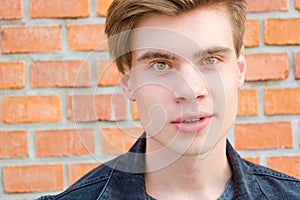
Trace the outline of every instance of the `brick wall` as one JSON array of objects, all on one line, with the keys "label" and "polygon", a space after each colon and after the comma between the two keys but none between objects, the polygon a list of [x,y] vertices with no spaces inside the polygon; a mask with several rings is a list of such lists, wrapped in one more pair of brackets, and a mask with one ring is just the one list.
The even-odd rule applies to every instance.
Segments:
[{"label": "brick wall", "polygon": [[[115,85],[118,81],[118,74],[113,64],[108,63],[107,45],[105,42],[104,25],[106,10],[111,0],[79,0],[75,3],[71,0],[0,0],[1,49],[0,62],[0,199],[32,199],[43,194],[55,193],[64,189],[89,170],[128,149],[143,130],[138,127],[138,116],[135,105],[127,102],[120,89]],[[257,163],[282,171],[300,178],[300,153],[299,149],[300,117],[300,0],[249,0],[247,28],[245,40],[248,69],[245,86],[241,89],[237,124],[229,133],[230,140],[244,157]]]}]

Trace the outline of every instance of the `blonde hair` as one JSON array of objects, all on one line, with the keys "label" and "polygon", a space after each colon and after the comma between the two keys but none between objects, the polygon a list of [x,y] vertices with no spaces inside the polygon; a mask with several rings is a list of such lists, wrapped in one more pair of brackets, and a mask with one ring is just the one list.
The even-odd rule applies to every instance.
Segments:
[{"label": "blonde hair", "polygon": [[245,29],[245,19],[246,21],[245,10],[246,4],[245,0],[114,0],[108,10],[106,21],[105,33],[107,34],[110,54],[115,61],[120,72],[125,73],[126,69],[131,69],[131,57],[129,41],[130,31],[135,28],[138,23],[142,18],[151,14],[159,14],[171,16],[177,16],[183,13],[200,8],[206,7],[221,6],[225,7],[230,16],[233,29],[233,37],[236,54],[239,55],[243,44],[243,40]]}]

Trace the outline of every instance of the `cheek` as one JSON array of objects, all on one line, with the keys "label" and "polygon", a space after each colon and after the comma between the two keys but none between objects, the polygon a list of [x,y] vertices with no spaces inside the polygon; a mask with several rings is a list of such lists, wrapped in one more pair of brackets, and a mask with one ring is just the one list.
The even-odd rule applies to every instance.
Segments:
[{"label": "cheek", "polygon": [[147,85],[149,86],[144,86],[138,89],[135,93],[135,97],[141,123],[144,125],[151,123],[155,118],[155,120],[166,121],[167,116],[169,111],[170,103],[172,100],[172,93],[168,90],[160,86],[154,85]]},{"label": "cheek", "polygon": [[227,112],[229,108],[233,107],[237,104],[236,101],[238,88],[238,84],[237,77],[238,77],[237,70],[234,69],[234,65],[224,65],[217,71],[215,71],[205,74],[205,77],[209,88],[212,101],[213,109],[219,114],[221,118],[225,117],[225,113]]},{"label": "cheek", "polygon": [[238,71],[233,68],[232,70],[225,72],[223,80],[224,84],[225,96],[225,110],[228,118],[230,118],[235,117],[237,113],[238,99],[238,87],[239,89],[238,82]]}]

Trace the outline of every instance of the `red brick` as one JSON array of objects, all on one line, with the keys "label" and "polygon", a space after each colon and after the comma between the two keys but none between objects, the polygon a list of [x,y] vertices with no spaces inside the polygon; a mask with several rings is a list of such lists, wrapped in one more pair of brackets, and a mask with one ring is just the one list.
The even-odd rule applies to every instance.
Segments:
[{"label": "red brick", "polygon": [[287,78],[289,73],[289,64],[288,55],[285,53],[261,53],[257,54],[247,54],[246,56],[247,66],[247,70],[245,80],[248,81],[269,80],[282,80]]},{"label": "red brick", "polygon": [[257,164],[260,164],[260,158],[258,157],[243,157],[243,159],[244,159]]},{"label": "red brick", "polygon": [[236,124],[235,129],[235,145],[237,149],[263,149],[286,148],[292,148],[293,144],[292,127],[290,122],[267,122],[269,123],[264,123],[242,124]]},{"label": "red brick", "polygon": [[34,61],[31,67],[31,86],[34,87],[82,87],[91,85],[91,68],[90,63],[83,60],[48,60],[44,61]]},{"label": "red brick", "polygon": [[113,86],[118,84],[119,82],[120,74],[117,67],[115,63],[112,63],[108,60],[98,60],[97,64],[98,68],[98,86]]},{"label": "red brick", "polygon": [[64,18],[68,17],[72,18],[79,17],[88,17],[90,11],[89,0],[62,0],[64,1],[58,0],[31,0],[30,3],[30,17],[33,18]]},{"label": "red brick", "polygon": [[296,18],[282,19],[277,18],[275,19],[266,19],[265,22],[265,44],[270,45],[299,45],[300,43],[300,33],[299,35],[300,29],[300,18]]},{"label": "red brick", "polygon": [[296,52],[298,53],[295,53],[295,77],[296,79],[300,79],[300,52]]},{"label": "red brick", "polygon": [[126,119],[126,103],[125,98],[123,94],[96,94],[94,95],[82,95],[68,96],[68,120],[73,120],[82,122],[89,121],[99,121],[97,120],[106,121],[117,121]]},{"label": "red brick", "polygon": [[1,29],[2,53],[18,53],[41,52],[48,52],[61,50],[62,41],[61,34],[61,27],[58,25],[46,25],[26,26],[13,25],[9,26],[2,26]]},{"label": "red brick", "polygon": [[100,165],[100,163],[73,163],[75,164],[70,164],[68,165],[69,177],[69,185],[70,185],[76,182],[77,180],[90,171]]},{"label": "red brick", "polygon": [[132,102],[132,116],[133,120],[139,120],[139,115],[137,105],[135,102]]},{"label": "red brick", "polygon": [[28,149],[27,132],[25,131],[0,131],[0,158],[19,157],[24,157],[28,156]]},{"label": "red brick", "polygon": [[106,50],[108,49],[107,44],[107,40],[106,36],[104,32],[105,27],[104,24],[79,24],[81,25],[75,24],[77,25],[68,25],[68,38],[69,48],[72,50],[81,50],[85,51],[96,50]]},{"label": "red brick", "polygon": [[143,129],[138,127],[132,128],[109,127],[105,127],[101,129],[102,133],[102,139],[101,137],[102,145],[102,153],[107,154],[121,154],[127,152],[130,148],[142,134],[143,133]]},{"label": "red brick", "polygon": [[25,87],[26,80],[25,65],[24,61],[19,61],[1,62],[0,60],[0,89],[6,89],[21,88]]},{"label": "red brick", "polygon": [[59,96],[6,96],[2,98],[2,120],[6,123],[12,123],[33,122],[55,122],[61,120],[61,102]]},{"label": "red brick", "polygon": [[265,114],[268,115],[289,114],[300,114],[300,88],[279,88],[277,89],[265,89],[264,94],[264,104]]},{"label": "red brick", "polygon": [[39,165],[17,166],[7,166],[3,167],[3,182],[5,192],[26,192],[39,191],[62,190],[64,187],[64,179],[63,164],[53,164],[51,165]]},{"label": "red brick", "polygon": [[259,46],[260,40],[260,25],[258,20],[247,20],[246,23],[246,28],[245,32],[244,43],[245,47],[254,47]]},{"label": "red brick", "polygon": [[295,3],[295,8],[298,10],[300,10],[300,0],[296,0]]},{"label": "red brick", "polygon": [[258,94],[256,89],[248,89],[246,90],[241,90],[239,91],[238,108],[238,116],[254,115],[258,115]]},{"label": "red brick", "polygon": [[75,129],[73,130],[41,130],[35,132],[35,144],[36,156],[40,157],[55,156],[84,155],[94,153],[95,149],[94,142],[94,129]]},{"label": "red brick", "polygon": [[97,14],[100,16],[106,16],[108,7],[109,7],[113,0],[97,0]]},{"label": "red brick", "polygon": [[22,0],[0,0],[0,19],[21,19],[23,14],[22,11]]},{"label": "red brick", "polygon": [[247,11],[250,12],[255,12],[272,11],[287,11],[288,9],[288,0],[247,0]]},{"label": "red brick", "polygon": [[267,160],[267,166],[276,170],[286,173],[295,177],[300,178],[300,156],[275,156],[273,157],[268,157]]}]

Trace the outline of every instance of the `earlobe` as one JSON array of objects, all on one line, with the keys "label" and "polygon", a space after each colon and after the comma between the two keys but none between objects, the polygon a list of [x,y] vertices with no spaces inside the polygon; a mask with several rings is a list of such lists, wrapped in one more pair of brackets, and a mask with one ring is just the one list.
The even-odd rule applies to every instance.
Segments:
[{"label": "earlobe", "polygon": [[133,93],[130,88],[129,84],[130,78],[130,77],[127,73],[125,74],[121,74],[119,85],[120,85],[124,93],[127,97],[129,100],[134,101],[135,101],[135,98],[133,97]]},{"label": "earlobe", "polygon": [[244,83],[245,77],[247,66],[244,54],[244,46],[241,51],[240,55],[237,61],[238,63],[238,88],[241,88]]}]

